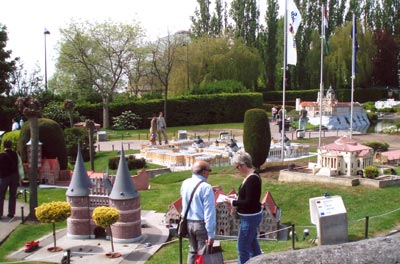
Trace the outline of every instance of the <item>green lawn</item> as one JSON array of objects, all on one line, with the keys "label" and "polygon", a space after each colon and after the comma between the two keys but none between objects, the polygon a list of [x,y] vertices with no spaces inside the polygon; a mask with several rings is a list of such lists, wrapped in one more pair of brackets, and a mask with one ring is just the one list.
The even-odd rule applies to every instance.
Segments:
[{"label": "green lawn", "polygon": [[[281,224],[288,225],[295,224],[297,233],[301,235],[304,228],[309,228],[311,232],[311,237],[316,237],[315,227],[310,223],[309,208],[309,198],[320,196],[327,192],[331,195],[341,195],[347,210],[349,240],[353,241],[363,239],[365,230],[365,216],[369,216],[369,236],[371,237],[391,230],[400,224],[400,213],[398,201],[399,191],[398,187],[378,189],[361,186],[353,187],[347,187],[325,184],[267,182],[264,178],[263,192],[270,191],[282,211]],[[179,189],[182,181],[191,175],[190,171],[168,173],[150,180],[151,190],[140,191],[141,199],[141,209],[146,210],[154,210],[165,214],[169,204],[179,198]],[[51,225],[44,224],[31,225],[25,224],[18,227],[0,247],[0,262],[6,261],[5,256],[23,246],[24,241],[38,238],[51,232]],[[232,167],[213,168],[209,181],[212,185],[219,185],[227,192],[232,188],[237,188],[242,180]],[[176,238],[172,238],[173,243],[169,243],[151,257],[147,263],[178,263],[178,244]],[[206,134],[212,129],[214,134],[218,131],[229,131],[242,128],[242,124],[237,123],[233,124],[222,124],[190,127],[168,128],[169,136],[181,129],[187,130],[193,133],[200,131]],[[38,193],[39,204],[52,201],[65,201],[65,189],[40,189]],[[261,245],[264,252],[271,252],[291,250],[291,241],[262,241]],[[118,155],[117,151],[96,152],[95,171],[106,171],[108,164],[108,158]],[[236,241],[222,241],[224,260],[237,259],[236,246]],[[114,139],[119,139],[123,136],[137,139],[142,132],[141,137],[147,134],[147,130],[123,131],[112,131]],[[295,244],[296,249],[306,248],[314,245],[301,240]],[[184,240],[184,259],[186,258],[188,241]],[[66,227],[66,222],[57,224],[57,228]],[[317,140],[318,139],[310,139],[300,141],[305,143]],[[125,151],[126,154],[134,154],[138,151]],[[148,168],[158,167],[157,165],[147,164]],[[86,168],[90,168],[89,163],[85,163]],[[315,160],[314,156],[311,160]]]},{"label": "green lawn", "polygon": [[[211,124],[191,126],[169,127],[167,129],[168,138],[177,137],[178,130],[185,130],[188,132],[188,136],[194,138],[195,136],[200,134],[203,137],[210,135],[210,137],[215,138],[219,136],[219,131],[225,131],[230,132],[237,129],[242,130],[243,128],[243,123],[228,123],[224,124]],[[149,129],[141,129],[139,130],[107,130],[109,140],[119,140],[123,139],[128,140],[128,139],[135,140],[147,140],[149,135]],[[236,136],[234,132],[231,133]]]},{"label": "green lawn", "polygon": [[[398,203],[398,187],[379,189],[359,186],[355,187],[347,187],[331,185],[299,183],[286,184],[263,181],[263,192],[269,190],[282,210],[281,223],[287,225],[296,224],[297,234],[301,234],[304,228],[310,228],[312,238],[317,232],[310,222],[308,198],[320,196],[327,192],[331,195],[338,195],[342,196],[348,215],[349,240],[353,241],[363,239],[365,227],[363,218],[369,215],[369,237],[391,230],[400,223],[400,212]],[[166,212],[168,205],[179,197],[179,189],[182,181],[191,175],[189,171],[168,173],[150,180],[151,190],[140,191],[141,199],[141,206],[143,210],[155,210],[162,213]],[[23,240],[38,238],[51,231],[51,225],[21,225],[0,248],[0,261],[6,261],[5,255],[23,246]],[[237,188],[242,179],[235,174],[235,170],[231,167],[223,167],[221,168],[214,168],[208,181],[213,185],[220,185],[228,192],[232,187]],[[174,242],[165,246],[150,259],[147,263],[178,263],[178,243]],[[39,189],[39,203],[60,200],[65,201],[65,189]],[[262,248],[264,252],[291,250],[291,241],[262,241]],[[222,242],[225,260],[237,258],[234,240],[228,242]],[[296,249],[304,248],[312,246],[308,241],[302,241],[296,242]],[[58,225],[58,228],[65,227],[65,222]],[[393,213],[385,214],[385,213],[395,211]]]}]

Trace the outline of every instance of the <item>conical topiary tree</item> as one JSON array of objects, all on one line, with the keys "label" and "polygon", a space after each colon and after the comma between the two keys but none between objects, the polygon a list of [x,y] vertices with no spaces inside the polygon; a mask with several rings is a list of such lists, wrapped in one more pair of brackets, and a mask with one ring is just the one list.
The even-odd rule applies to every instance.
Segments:
[{"label": "conical topiary tree", "polygon": [[269,120],[267,114],[264,109],[255,109],[246,110],[244,118],[243,142],[245,151],[249,153],[252,158],[254,167],[258,169],[264,164],[268,156],[269,151],[271,142],[271,133],[269,124]]}]

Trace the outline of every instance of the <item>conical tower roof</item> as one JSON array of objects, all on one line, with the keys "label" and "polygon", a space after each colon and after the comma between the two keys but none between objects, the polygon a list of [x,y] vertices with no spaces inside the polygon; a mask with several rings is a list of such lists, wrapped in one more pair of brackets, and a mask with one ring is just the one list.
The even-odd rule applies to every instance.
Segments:
[{"label": "conical tower roof", "polygon": [[139,196],[139,194],[132,180],[125,158],[123,147],[121,149],[120,159],[118,168],[117,173],[113,187],[113,188],[109,196],[110,199],[119,200],[123,200],[135,198]]},{"label": "conical tower roof", "polygon": [[91,186],[91,182],[84,164],[80,148],[80,146],[78,143],[78,152],[77,156],[73,175],[69,186],[66,193],[67,196],[88,196],[89,194],[89,187]]}]

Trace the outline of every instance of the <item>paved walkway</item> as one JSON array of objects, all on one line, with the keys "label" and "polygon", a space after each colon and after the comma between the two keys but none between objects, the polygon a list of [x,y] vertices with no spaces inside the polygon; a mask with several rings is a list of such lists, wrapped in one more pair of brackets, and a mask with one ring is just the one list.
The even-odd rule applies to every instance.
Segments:
[{"label": "paved walkway", "polygon": [[[150,144],[148,140],[115,140],[113,141],[101,141],[97,142],[97,150],[104,151],[121,150],[122,145],[125,150],[136,149],[140,149],[142,145]],[[349,135],[349,131],[341,130],[334,131],[330,130],[325,131],[321,131],[321,138],[330,137],[340,137],[344,135]],[[281,139],[281,133],[279,133],[279,126],[271,122],[270,125],[272,139],[273,138],[277,140]],[[305,138],[319,138],[319,131],[305,131]],[[296,130],[291,129],[285,133],[290,140],[296,139]],[[208,141],[208,131],[204,131],[204,133],[198,132],[197,135],[199,135],[206,141]],[[242,142],[242,133],[238,134],[232,134],[238,142]],[[362,135],[359,132],[353,131],[353,137]],[[218,138],[214,137],[215,138],[210,138],[210,142],[213,142]]]}]

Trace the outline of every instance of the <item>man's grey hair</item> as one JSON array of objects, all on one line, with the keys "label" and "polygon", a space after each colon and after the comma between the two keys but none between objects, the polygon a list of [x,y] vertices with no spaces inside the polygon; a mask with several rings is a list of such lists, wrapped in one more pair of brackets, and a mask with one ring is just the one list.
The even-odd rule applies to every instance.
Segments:
[{"label": "man's grey hair", "polygon": [[208,169],[208,164],[206,163],[200,163],[198,164],[194,164],[194,166],[192,168],[192,173],[195,174],[201,174],[201,172]]},{"label": "man's grey hair", "polygon": [[243,164],[250,168],[253,168],[252,159],[249,153],[248,153],[244,151],[238,151],[234,156],[232,161],[234,162],[232,163],[239,165],[243,165]]}]

